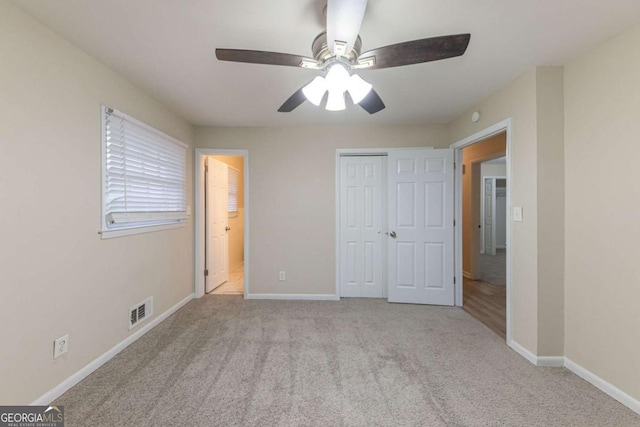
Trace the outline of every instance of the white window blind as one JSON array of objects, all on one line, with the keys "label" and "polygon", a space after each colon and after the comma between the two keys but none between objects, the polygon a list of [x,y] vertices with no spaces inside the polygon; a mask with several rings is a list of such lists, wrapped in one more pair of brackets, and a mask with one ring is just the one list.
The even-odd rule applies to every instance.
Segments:
[{"label": "white window blind", "polygon": [[228,171],[228,212],[238,212],[238,197],[239,175],[239,171],[229,166]]},{"label": "white window blind", "polygon": [[107,229],[178,222],[186,219],[186,145],[163,133],[118,111],[103,107],[104,121],[104,177],[103,212]]}]

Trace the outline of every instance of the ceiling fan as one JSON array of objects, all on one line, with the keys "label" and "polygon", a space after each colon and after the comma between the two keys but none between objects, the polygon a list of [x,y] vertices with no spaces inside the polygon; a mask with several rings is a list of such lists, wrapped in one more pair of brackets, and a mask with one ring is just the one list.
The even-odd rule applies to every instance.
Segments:
[{"label": "ceiling fan", "polygon": [[369,113],[373,114],[385,108],[383,101],[369,83],[353,72],[362,69],[380,69],[428,62],[460,56],[464,54],[470,41],[470,33],[429,38],[410,41],[375,49],[361,53],[362,42],[358,35],[368,0],[328,0],[325,8],[327,29],[316,37],[312,44],[313,58],[284,53],[234,49],[216,49],[217,60],[250,63],[299,67],[319,70],[325,73],[325,77],[317,76],[312,81],[295,92],[277,111],[282,112],[291,112],[306,100],[319,107],[328,92],[325,108],[331,111],[339,111],[346,109],[345,96],[347,92],[354,104],[358,104]]}]

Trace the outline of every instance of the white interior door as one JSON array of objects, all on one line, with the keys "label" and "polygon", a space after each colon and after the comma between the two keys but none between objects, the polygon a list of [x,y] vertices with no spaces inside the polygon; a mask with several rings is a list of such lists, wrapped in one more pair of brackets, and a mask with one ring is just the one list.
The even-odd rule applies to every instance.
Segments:
[{"label": "white interior door", "polygon": [[483,208],[484,206],[483,226],[484,253],[491,255],[495,255],[495,188],[496,180],[493,178],[485,178],[484,183],[484,187]]},{"label": "white interior door", "polygon": [[383,167],[385,160],[382,156],[345,156],[340,158],[339,216],[340,268],[339,275],[340,297],[361,297],[380,298],[384,297],[384,261],[383,248],[384,202],[384,179],[385,171]]},{"label": "white interior door", "polygon": [[500,187],[496,184],[495,207],[495,211],[494,215],[495,221],[495,241],[494,239],[496,249],[502,249],[506,248],[506,187]]},{"label": "white interior door", "polygon": [[209,292],[228,280],[228,207],[228,165],[208,156],[206,174],[206,243],[206,267],[208,274],[205,279],[205,292]]},{"label": "white interior door", "polygon": [[405,150],[390,152],[388,161],[389,203],[388,273],[389,281],[388,298],[389,302],[447,305],[454,305],[453,260],[453,151],[449,149],[423,149],[419,150]]}]

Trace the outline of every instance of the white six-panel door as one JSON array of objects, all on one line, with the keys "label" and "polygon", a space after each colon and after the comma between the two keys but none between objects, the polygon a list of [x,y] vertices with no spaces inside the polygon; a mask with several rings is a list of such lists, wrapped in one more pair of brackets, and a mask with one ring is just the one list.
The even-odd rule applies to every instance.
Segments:
[{"label": "white six-panel door", "polygon": [[453,210],[453,151],[448,149],[423,149],[419,150],[403,150],[388,152],[388,174],[389,196],[388,210],[389,222],[388,251],[388,275],[389,279],[388,298],[390,302],[444,305],[454,305]]},{"label": "white six-panel door", "polygon": [[384,260],[383,251],[384,183],[383,156],[349,156],[340,158],[339,222],[340,260],[339,281],[340,297],[363,297],[382,298],[384,294]]},{"label": "white six-panel door", "polygon": [[207,293],[228,280],[228,238],[227,234],[228,228],[228,165],[213,158],[207,158],[206,207],[207,234],[206,239],[206,267],[208,274],[205,279],[205,289]]},{"label": "white six-panel door", "polygon": [[495,255],[495,216],[494,218],[495,210],[495,198],[494,196],[495,192],[496,178],[484,178],[484,189],[483,204],[484,210],[483,227],[484,249],[484,253],[491,255]]}]

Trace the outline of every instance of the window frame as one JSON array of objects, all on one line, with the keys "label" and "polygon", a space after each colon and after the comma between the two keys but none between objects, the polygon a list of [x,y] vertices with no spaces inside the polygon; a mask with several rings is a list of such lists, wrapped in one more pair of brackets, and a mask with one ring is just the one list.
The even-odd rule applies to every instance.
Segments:
[{"label": "window frame", "polygon": [[[99,234],[103,240],[113,238],[172,229],[185,227],[190,213],[190,208],[187,204],[188,157],[188,145],[145,123],[131,116],[116,109],[101,104],[101,151],[100,155],[101,159],[101,176],[100,183],[101,205],[100,214],[101,218]],[[124,117],[135,124],[160,135],[184,147],[185,149],[185,169],[184,173],[185,183],[185,213],[184,218],[155,220],[131,223],[119,226],[115,228],[109,228],[106,217],[107,217],[106,178],[107,171],[106,160],[107,141],[106,132],[106,115],[108,110]]]},{"label": "window frame", "polygon": [[231,210],[227,209],[228,217],[233,218],[239,216],[239,198],[238,198],[240,190],[239,186],[240,180],[240,170],[232,166],[228,166],[228,170],[227,193],[227,200],[231,200],[229,196],[231,193],[229,190],[229,186],[230,178],[229,180],[230,173],[229,173],[232,169],[236,174],[236,183],[235,200],[235,204],[236,210]]}]

